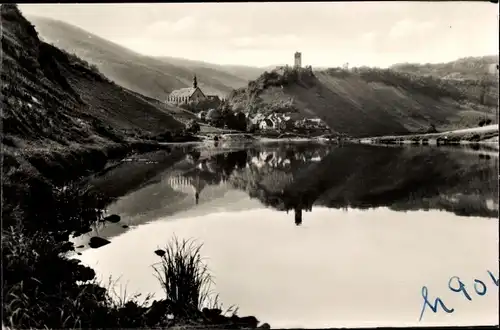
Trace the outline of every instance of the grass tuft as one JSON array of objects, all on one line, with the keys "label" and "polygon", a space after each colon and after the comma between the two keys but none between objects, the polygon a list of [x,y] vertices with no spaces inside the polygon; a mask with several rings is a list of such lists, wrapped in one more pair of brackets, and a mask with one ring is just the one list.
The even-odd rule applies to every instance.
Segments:
[{"label": "grass tuft", "polygon": [[206,306],[209,301],[211,294],[210,288],[213,283],[213,279],[208,269],[201,256],[201,252],[202,244],[197,244],[193,239],[185,240],[180,240],[175,236],[166,246],[160,262],[152,266],[168,300],[172,303],[177,313],[183,316],[187,316],[194,311],[197,311]]}]

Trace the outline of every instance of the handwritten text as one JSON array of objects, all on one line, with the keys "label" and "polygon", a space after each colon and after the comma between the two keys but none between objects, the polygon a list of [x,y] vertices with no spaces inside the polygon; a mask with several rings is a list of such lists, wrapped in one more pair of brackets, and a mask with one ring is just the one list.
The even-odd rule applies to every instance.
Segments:
[{"label": "handwritten text", "polygon": [[[442,299],[438,297],[432,302],[429,300],[428,293],[428,288],[423,285],[421,293],[423,299],[423,303],[420,316],[419,321],[421,321],[426,310],[429,309],[434,313],[437,313],[439,309],[440,309],[447,313],[453,313],[455,309],[444,303]],[[452,292],[459,293],[466,299],[469,301],[473,301],[473,296],[471,296],[472,289],[467,290],[465,283],[461,281],[458,276],[454,276],[449,279],[448,283],[448,287]],[[473,290],[477,296],[483,296],[487,293],[488,289],[487,284],[483,281],[478,279],[474,279],[473,284]],[[488,270],[487,272],[490,278],[494,285],[499,286],[499,277],[495,278],[494,274]]]}]

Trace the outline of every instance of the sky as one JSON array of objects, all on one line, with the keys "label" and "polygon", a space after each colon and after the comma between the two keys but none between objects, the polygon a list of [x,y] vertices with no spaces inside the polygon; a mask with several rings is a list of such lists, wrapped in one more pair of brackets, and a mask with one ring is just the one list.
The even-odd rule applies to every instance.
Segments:
[{"label": "sky", "polygon": [[498,4],[486,2],[457,2],[357,2],[229,3],[71,4],[30,4],[18,5],[23,14],[52,18],[72,24],[144,55],[177,57],[221,64],[234,64],[254,66],[263,66],[281,64],[293,64],[293,55],[296,50],[302,52],[302,65],[323,66],[340,66],[347,62],[351,66],[363,65],[384,67],[402,62],[434,63],[451,61],[461,57],[499,54]]}]

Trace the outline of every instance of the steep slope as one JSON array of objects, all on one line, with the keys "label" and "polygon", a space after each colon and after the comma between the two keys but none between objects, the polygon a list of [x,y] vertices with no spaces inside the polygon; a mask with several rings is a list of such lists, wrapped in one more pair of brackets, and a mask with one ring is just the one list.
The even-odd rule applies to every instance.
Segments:
[{"label": "steep slope", "polygon": [[8,187],[15,186],[21,181],[35,177],[61,183],[70,178],[81,175],[86,171],[104,166],[109,155],[128,151],[129,146],[141,141],[135,137],[156,135],[183,130],[184,125],[157,106],[111,82],[86,62],[39,40],[35,29],[22,15],[16,5],[6,4],[1,6],[2,44],[2,67],[0,80],[2,84],[2,143],[4,196],[9,196]]},{"label": "steep slope", "polygon": [[138,129],[153,133],[182,129],[182,125],[165,112],[128,91],[110,82],[100,73],[85,62],[53,46],[40,41],[34,28],[21,14],[15,5],[3,5],[1,13],[3,30],[2,39],[2,86],[4,113],[4,134],[32,140],[58,138],[77,141],[82,138],[83,130],[92,133],[91,125],[95,122],[110,126],[117,130],[131,130]]},{"label": "steep slope", "polygon": [[191,86],[193,75],[197,75],[200,88],[211,94],[226,95],[234,88],[238,88],[246,85],[248,73],[240,75],[233,69],[225,70],[220,66],[201,65],[187,61],[178,60],[167,58],[156,58],[141,55],[70,24],[52,19],[37,17],[30,17],[43,39],[54,45],[78,56],[92,64],[96,65],[103,74],[120,85],[146,96],[161,100],[165,99],[168,93],[172,90]]},{"label": "steep slope", "polygon": [[499,59],[498,55],[491,55],[489,56],[461,58],[455,61],[445,63],[433,64],[401,63],[393,65],[390,68],[397,71],[421,75],[430,75],[438,78],[455,79],[481,79],[486,75],[491,75],[496,76],[498,69]]},{"label": "steep slope", "polygon": [[[233,109],[248,112],[296,112],[305,117],[318,117],[324,120],[334,131],[346,133],[355,137],[362,137],[393,134],[406,134],[410,132],[420,132],[428,130],[432,123],[439,130],[447,130],[477,126],[481,119],[488,118],[496,122],[495,112],[498,94],[498,83],[491,82],[490,92],[481,99],[480,86],[474,91],[470,85],[465,92],[453,82],[398,73],[391,70],[371,69],[367,68],[348,71],[340,69],[313,72],[309,69],[292,70],[286,67],[264,74],[256,80],[249,83],[248,87],[237,90],[230,95],[230,102]],[[480,104],[482,100],[485,105]]]}]

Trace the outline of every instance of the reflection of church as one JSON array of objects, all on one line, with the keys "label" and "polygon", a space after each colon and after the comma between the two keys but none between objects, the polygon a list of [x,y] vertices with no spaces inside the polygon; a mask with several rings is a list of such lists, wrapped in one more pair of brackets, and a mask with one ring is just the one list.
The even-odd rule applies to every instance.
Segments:
[{"label": "reflection of church", "polygon": [[[199,201],[200,194],[204,189],[205,191],[207,186],[215,186],[209,184],[203,179],[196,175],[194,177],[190,177],[183,175],[179,174],[179,175],[172,176],[168,178],[168,182],[171,187],[175,190],[189,195],[194,194],[195,199],[195,203],[198,205]],[[226,185],[226,180],[222,180],[219,185],[214,185],[217,187]]]}]

